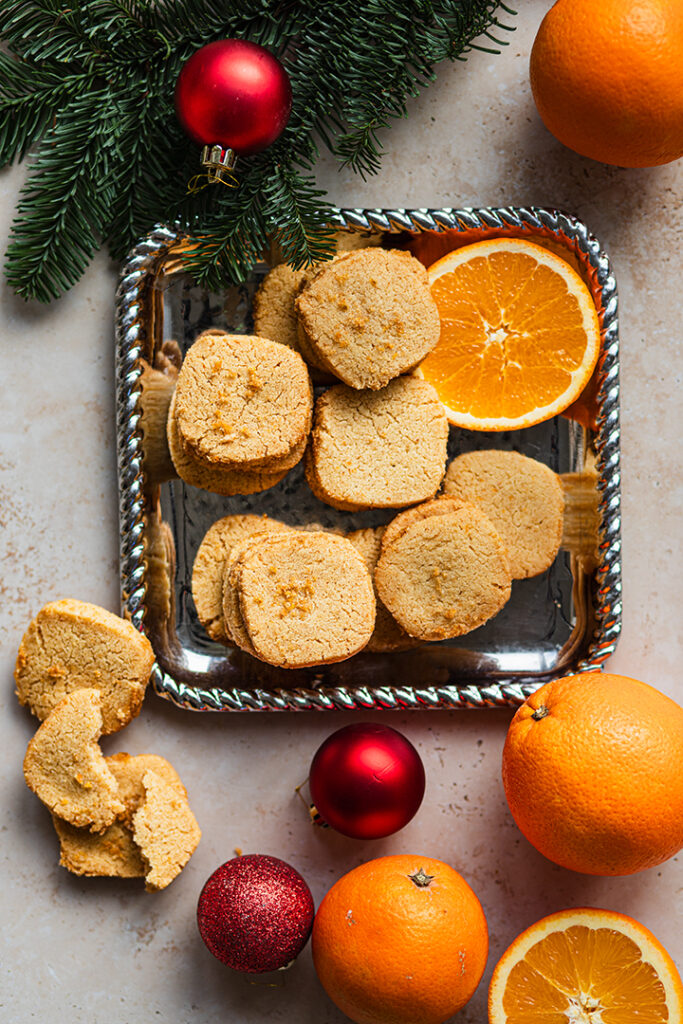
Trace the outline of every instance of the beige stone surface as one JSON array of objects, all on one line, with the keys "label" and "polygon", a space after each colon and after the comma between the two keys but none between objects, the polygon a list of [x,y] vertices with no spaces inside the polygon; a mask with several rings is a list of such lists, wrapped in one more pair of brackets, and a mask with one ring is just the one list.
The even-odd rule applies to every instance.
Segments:
[{"label": "beige stone surface", "polygon": [[[447,860],[465,875],[480,897],[489,921],[492,948],[485,977],[473,1000],[457,1017],[458,1024],[484,1024],[487,985],[495,962],[515,934],[546,913],[569,906],[602,906],[631,914],[653,930],[683,970],[683,856],[631,878],[587,878],[553,866],[534,851],[518,831],[506,807],[500,776],[500,756],[510,712],[211,716],[182,713],[150,694],[140,716],[120,735],[103,738],[104,753],[153,751],[173,762],[185,785],[204,838],[187,866],[167,891],[146,895],[139,880],[78,879],[58,866],[58,844],[49,814],[23,782],[20,762],[36,723],[14,698],[12,672],[17,646],[30,619],[45,602],[66,593],[117,610],[118,596],[112,327],[115,269],[101,255],[76,290],[48,308],[24,303],[0,287],[3,402],[0,408],[0,556],[2,560],[2,846],[4,895],[2,1021],[81,1024],[147,1024],[158,1019],[181,1024],[262,1024],[344,1024],[315,979],[308,948],[289,973],[247,981],[212,958],[199,940],[195,920],[196,899],[207,876],[236,849],[274,854],[292,863],[309,881],[317,904],[335,879],[361,861],[387,853],[417,851]],[[583,218],[612,256],[620,289],[622,358],[624,630],[610,669],[644,679],[683,702],[680,630],[681,321],[683,317],[680,271],[683,230],[683,162],[646,171],[609,168],[574,155],[549,136],[537,117],[528,86],[527,60],[534,33],[550,0],[526,0],[507,49],[498,57],[475,51],[466,64],[442,65],[436,84],[410,105],[409,118],[386,133],[382,171],[366,183],[324,160],[318,175],[333,201],[346,206],[422,206],[531,204],[561,207]],[[362,843],[313,827],[293,788],[305,780],[314,750],[331,731],[349,721],[387,721],[410,737],[424,759],[428,783],[422,809],[405,830],[385,840]],[[6,236],[23,175],[22,168],[0,174],[0,233]]]}]

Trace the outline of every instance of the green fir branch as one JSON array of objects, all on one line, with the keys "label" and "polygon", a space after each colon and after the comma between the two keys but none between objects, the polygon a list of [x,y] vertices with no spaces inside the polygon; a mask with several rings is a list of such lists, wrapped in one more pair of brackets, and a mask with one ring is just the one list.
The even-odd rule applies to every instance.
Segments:
[{"label": "green fir branch", "polygon": [[160,0],[158,7],[166,26],[167,37],[174,47],[180,45],[186,48],[185,57],[209,40],[232,37],[248,39],[271,50],[279,56],[289,43],[299,35],[302,27],[302,9],[313,5],[304,3],[278,2],[271,0],[243,0],[238,4],[227,5],[223,0]]},{"label": "green fir branch", "polygon": [[58,76],[50,69],[14,59],[0,52],[0,83],[5,86],[0,93],[0,165],[4,166],[18,160],[22,160],[33,143],[41,138],[58,111],[76,97],[88,91],[93,77],[87,73]]},{"label": "green fir branch", "polygon": [[311,176],[304,177],[299,171],[277,164],[265,185],[263,197],[265,203],[267,232],[278,242],[284,260],[297,269],[328,259],[334,252],[334,238],[329,226],[331,207],[323,201],[324,191],[318,188]]},{"label": "green fir branch", "polygon": [[267,169],[262,158],[248,175],[241,177],[236,188],[225,185],[208,186],[199,191],[202,213],[198,215],[193,203],[186,202],[181,213],[181,224],[190,234],[190,248],[184,257],[188,271],[204,286],[215,289],[227,280],[238,282],[245,280],[255,263],[261,259],[269,241],[263,207],[264,193],[267,181]]},{"label": "green fir branch", "polygon": [[[117,94],[117,114],[115,128],[115,157],[112,168],[112,190],[113,194],[108,240],[109,252],[115,260],[123,260],[137,240],[149,229],[149,209],[158,209],[158,220],[176,220],[178,216],[179,191],[184,188],[195,163],[195,153],[188,157],[185,138],[175,120],[170,98],[173,87],[163,64],[153,78],[147,79],[141,72],[130,83],[134,88],[126,88]],[[159,96],[166,87],[166,102],[159,102]]]},{"label": "green fir branch", "polygon": [[109,103],[104,93],[91,93],[74,101],[63,110],[55,126],[47,133],[46,142],[30,169],[29,178],[20,195],[17,218],[13,224],[5,269],[8,280],[20,296],[37,298],[44,302],[57,297],[79,279],[93,256],[105,231],[111,196],[109,184],[111,174],[110,161],[111,119],[102,113]]},{"label": "green fir branch", "polygon": [[[501,47],[512,9],[494,0],[284,0],[132,0],[5,0],[0,6],[0,166],[25,158],[36,146],[26,185],[21,191],[6,260],[6,276],[21,296],[48,301],[75,283],[102,242],[117,260],[159,221],[179,222],[191,236],[186,266],[202,285],[217,287],[226,280],[243,281],[273,238],[290,264],[299,267],[328,257],[333,249],[328,225],[332,211],[312,177],[320,145],[362,175],[375,173],[380,166],[383,135],[394,119],[406,116],[407,102],[433,81],[439,61],[460,59],[476,48]],[[283,60],[292,84],[293,110],[282,137],[265,152],[238,161],[238,188],[217,185],[196,190],[187,187],[198,171],[198,149],[184,134],[174,114],[173,91],[181,66],[198,48],[214,39],[242,37],[267,47]]]},{"label": "green fir branch", "polygon": [[[375,0],[363,14],[357,29],[359,40],[358,51],[347,77],[347,91],[343,113],[350,127],[337,140],[334,151],[343,161],[363,176],[378,171],[381,158],[380,132],[388,128],[392,119],[406,116],[408,99],[414,97],[435,78],[434,64],[444,59],[462,58],[490,23],[497,3],[416,3],[411,11],[400,11],[388,0]],[[370,24],[390,19],[396,32],[378,54],[374,37],[369,32]]]},{"label": "green fir branch", "polygon": [[39,62],[47,60],[68,63],[82,64],[90,60],[97,52],[81,25],[87,16],[86,11],[79,11],[79,6],[86,9],[91,5],[87,2],[69,8],[58,0],[9,0],[0,6],[0,36],[15,54],[27,60]]}]

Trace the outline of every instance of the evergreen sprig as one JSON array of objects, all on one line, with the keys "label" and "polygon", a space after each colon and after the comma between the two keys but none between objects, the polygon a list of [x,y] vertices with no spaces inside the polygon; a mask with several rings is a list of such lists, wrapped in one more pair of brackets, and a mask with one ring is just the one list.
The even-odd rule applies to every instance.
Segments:
[{"label": "evergreen sprig", "polygon": [[[497,12],[515,13],[498,0],[242,0],[238,5],[219,0],[78,0],[2,0],[0,16],[0,166],[30,157],[29,177],[20,195],[6,258],[6,277],[22,297],[50,301],[76,282],[101,243],[118,260],[159,221],[181,222],[192,238],[184,260],[198,281],[213,288],[227,279],[242,280],[273,238],[287,260],[297,267],[329,256],[333,243],[328,226],[331,211],[312,175],[321,144],[363,176],[377,171],[381,157],[381,134],[395,118],[405,116],[407,100],[432,81],[438,61],[463,58],[471,49],[504,45]],[[272,50],[285,64],[293,87],[293,111],[285,132],[270,149],[239,161],[239,186],[233,189],[216,186],[189,193],[188,183],[198,168],[198,148],[184,136],[172,108],[175,83],[183,63],[204,43],[228,37],[247,38]]]}]

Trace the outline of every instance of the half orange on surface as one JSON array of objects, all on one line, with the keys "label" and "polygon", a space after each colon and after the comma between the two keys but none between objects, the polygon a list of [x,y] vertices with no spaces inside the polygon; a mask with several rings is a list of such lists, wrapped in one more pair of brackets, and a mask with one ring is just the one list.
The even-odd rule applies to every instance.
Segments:
[{"label": "half orange on surface", "polygon": [[537,922],[515,939],[495,968],[489,991],[489,1024],[657,1024],[680,1024],[683,1019],[683,985],[673,960],[650,931],[632,918],[607,910],[581,908],[555,913]]},{"label": "half orange on surface", "polygon": [[535,243],[515,238],[498,238],[463,247],[444,256],[429,268],[430,288],[441,318],[441,338],[417,371],[436,388],[451,424],[472,430],[499,431],[527,427],[557,415],[577,399],[590,380],[600,352],[600,327],[596,308],[587,285],[565,260]]}]

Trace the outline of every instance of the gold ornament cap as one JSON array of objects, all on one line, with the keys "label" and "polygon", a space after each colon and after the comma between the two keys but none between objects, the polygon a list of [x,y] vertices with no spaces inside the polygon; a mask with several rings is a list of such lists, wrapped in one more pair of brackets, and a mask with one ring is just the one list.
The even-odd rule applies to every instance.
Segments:
[{"label": "gold ornament cap", "polygon": [[236,186],[237,182],[233,170],[237,161],[237,156],[234,150],[215,144],[213,145],[205,145],[202,150],[201,159],[202,166],[206,169],[207,175],[210,183],[223,182]]}]

